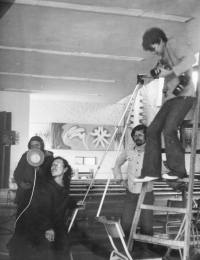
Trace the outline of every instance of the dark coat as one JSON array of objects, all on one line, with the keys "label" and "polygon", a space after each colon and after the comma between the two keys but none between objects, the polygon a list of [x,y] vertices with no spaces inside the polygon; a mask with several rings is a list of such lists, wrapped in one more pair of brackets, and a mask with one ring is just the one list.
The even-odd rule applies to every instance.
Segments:
[{"label": "dark coat", "polygon": [[[7,245],[11,259],[28,260],[66,260],[71,259],[69,258],[70,248],[70,244],[66,225],[65,214],[67,208],[69,196],[69,188],[59,186],[54,180],[49,180],[51,181],[37,183],[31,203],[25,212],[20,217],[16,224],[15,233]],[[53,242],[49,242],[45,237],[45,231],[50,229],[53,229],[55,233],[55,239]],[[18,215],[26,206],[28,202],[24,200],[19,209]]]},{"label": "dark coat", "polygon": [[[34,178],[35,168],[28,163],[26,158],[27,154],[27,152],[25,152],[20,159],[20,160],[14,172],[14,178],[18,186],[14,203],[17,204],[18,204],[23,201],[24,196],[27,197],[29,193],[30,195],[30,189],[29,191],[25,191],[20,185],[21,182],[29,183],[33,184],[34,180]],[[45,157],[44,158],[44,162],[40,165],[39,170],[36,174],[40,177],[44,177],[48,169],[49,168],[54,157],[52,152],[48,151],[45,150],[44,153]]]}]

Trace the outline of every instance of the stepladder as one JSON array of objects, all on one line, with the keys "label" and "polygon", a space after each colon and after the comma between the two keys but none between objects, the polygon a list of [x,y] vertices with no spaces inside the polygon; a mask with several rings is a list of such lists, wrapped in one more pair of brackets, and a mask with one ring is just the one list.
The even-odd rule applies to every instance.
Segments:
[{"label": "stepladder", "polygon": [[[199,235],[198,228],[192,223],[193,189],[194,184],[195,164],[196,158],[197,138],[199,115],[199,105],[197,100],[194,109],[194,115],[192,125],[192,140],[190,158],[190,162],[189,177],[185,180],[181,179],[178,181],[187,182],[188,184],[187,200],[185,197],[186,205],[182,208],[151,205],[146,205],[143,203],[148,183],[143,183],[142,189],[139,198],[137,206],[135,215],[133,220],[127,247],[131,250],[134,240],[142,241],[143,242],[166,246],[168,249],[164,259],[171,259],[167,258],[171,249],[178,249],[180,253],[181,260],[193,260],[190,256],[191,245],[198,250],[199,248]],[[161,236],[154,236],[152,237],[144,235],[139,234],[136,232],[139,221],[140,215],[142,209],[157,211],[172,212],[176,213],[183,214],[182,221],[178,232],[175,237]],[[200,259],[200,252],[197,252],[198,258],[196,259]]]},{"label": "stepladder", "polygon": [[[197,138],[199,121],[199,107],[200,83],[198,79],[198,81],[196,92],[196,99],[193,109],[194,113],[193,118],[191,121],[192,128],[191,143],[190,161],[189,170],[189,178],[185,181],[188,183],[188,187],[186,207],[182,208],[170,207],[164,207],[153,205],[147,205],[143,204],[145,195],[147,188],[148,183],[143,183],[142,189],[139,198],[135,214],[133,220],[129,238],[127,245],[128,249],[131,250],[134,240],[160,245],[164,245],[168,248],[167,255],[171,248],[175,248],[179,250],[180,254],[181,260],[195,260],[200,259],[200,252],[199,242],[198,237],[199,239],[198,229],[192,221],[193,191],[196,160]],[[169,212],[180,213],[184,216],[178,232],[176,236],[172,240],[170,237],[154,236],[152,237],[144,235],[139,234],[136,232],[139,221],[140,215],[142,209],[155,210]],[[191,256],[190,252],[191,248],[191,241],[196,250],[194,256]],[[196,237],[196,242],[194,241]]]},{"label": "stepladder", "polygon": [[[134,240],[159,245],[166,246],[168,249],[162,259],[169,259],[171,249],[175,249],[179,250],[181,260],[185,259],[189,260],[191,258],[184,258],[185,242],[185,229],[187,214],[187,208],[185,207],[179,208],[181,207],[171,207],[151,205],[147,205],[143,204],[147,188],[148,183],[143,183],[135,214],[129,239],[127,246],[130,251],[134,244]],[[170,236],[162,233],[159,235],[157,234],[152,237],[151,236],[143,235],[136,233],[139,221],[141,210],[149,210],[178,213],[184,215],[181,222],[177,233]],[[188,246],[196,249],[199,248],[199,236],[197,227],[191,223],[191,229],[190,242]],[[193,209],[194,213],[196,213],[198,209]],[[199,258],[200,260],[200,253]]]}]

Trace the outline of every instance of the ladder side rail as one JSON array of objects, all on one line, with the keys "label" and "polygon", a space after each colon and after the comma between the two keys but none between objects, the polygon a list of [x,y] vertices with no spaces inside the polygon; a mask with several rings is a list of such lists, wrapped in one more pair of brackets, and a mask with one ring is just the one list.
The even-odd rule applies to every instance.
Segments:
[{"label": "ladder side rail", "polygon": [[139,219],[141,212],[141,207],[140,207],[143,203],[145,195],[147,188],[148,182],[144,183],[143,182],[142,188],[138,201],[134,216],[132,223],[132,224],[129,237],[127,245],[128,250],[130,251],[132,249],[133,243],[133,234],[135,234],[137,229],[137,224],[138,226]]},{"label": "ladder side rail", "polygon": [[193,192],[194,179],[195,165],[196,154],[197,140],[198,123],[199,119],[199,109],[200,93],[199,88],[200,90],[200,78],[199,80],[200,74],[200,64],[198,64],[198,72],[199,76],[198,79],[196,92],[195,111],[193,119],[193,129],[192,140],[190,166],[190,172],[188,188],[188,198],[187,203],[186,222],[185,233],[185,237],[184,244],[185,242],[184,249],[184,260],[189,260],[189,249],[190,241],[191,221],[192,204]]},{"label": "ladder side rail", "polygon": [[[115,245],[112,238],[107,231],[107,234],[111,243],[111,244],[114,249],[114,250],[118,252],[118,250]],[[106,231],[108,230],[106,229],[105,227]]]},{"label": "ladder side rail", "polygon": [[181,238],[184,234],[185,225],[186,219],[186,215],[185,215],[182,221],[181,225],[177,234],[175,238],[175,240],[180,240]]},{"label": "ladder side rail", "polygon": [[122,244],[126,254],[130,260],[133,260],[130,254],[129,253],[128,249],[124,240],[121,233],[118,223],[115,223],[116,228],[117,230]]}]

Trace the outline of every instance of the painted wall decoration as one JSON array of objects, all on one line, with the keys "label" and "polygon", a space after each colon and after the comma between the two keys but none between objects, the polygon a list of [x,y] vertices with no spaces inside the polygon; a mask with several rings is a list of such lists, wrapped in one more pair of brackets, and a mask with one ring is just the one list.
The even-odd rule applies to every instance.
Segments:
[{"label": "painted wall decoration", "polygon": [[[76,150],[101,151],[106,150],[115,131],[115,126],[107,125],[98,125],[66,123],[55,123],[47,124],[31,123],[31,136],[38,135],[44,139],[46,149],[47,148],[55,149]],[[117,150],[119,145],[122,134],[124,127],[119,127],[117,132],[108,150]],[[120,149],[120,150],[124,150],[124,140]]]},{"label": "painted wall decoration", "polygon": [[[51,123],[51,131],[52,149],[61,149],[84,150],[106,150],[113,135],[115,130],[115,126],[103,125],[99,125],[79,124],[57,123]],[[116,150],[119,144],[121,135],[119,130],[108,150]]]}]

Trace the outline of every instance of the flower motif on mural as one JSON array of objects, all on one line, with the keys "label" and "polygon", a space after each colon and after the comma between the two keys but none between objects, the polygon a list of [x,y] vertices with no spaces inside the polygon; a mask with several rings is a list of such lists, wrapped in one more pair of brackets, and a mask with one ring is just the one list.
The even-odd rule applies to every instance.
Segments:
[{"label": "flower motif on mural", "polygon": [[99,126],[92,131],[94,132],[90,134],[93,136],[94,136],[98,137],[91,143],[96,143],[95,146],[96,147],[98,147],[99,143],[103,148],[105,148],[105,144],[109,144],[108,140],[106,138],[110,137],[111,136],[106,129],[104,130],[102,126]]}]

